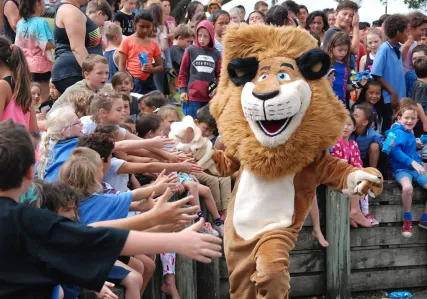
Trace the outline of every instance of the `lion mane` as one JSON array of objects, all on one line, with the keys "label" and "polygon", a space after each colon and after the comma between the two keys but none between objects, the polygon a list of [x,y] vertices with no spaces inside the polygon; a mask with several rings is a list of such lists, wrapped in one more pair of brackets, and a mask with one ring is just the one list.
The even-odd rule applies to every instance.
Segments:
[{"label": "lion mane", "polygon": [[[297,173],[314,161],[317,155],[331,147],[342,134],[343,126],[348,114],[343,105],[334,94],[324,76],[330,65],[329,57],[326,66],[312,57],[301,58],[307,53],[317,47],[317,43],[309,33],[299,29],[288,27],[277,28],[272,26],[258,25],[231,25],[227,30],[224,40],[224,49],[218,93],[212,101],[210,111],[217,121],[220,134],[227,149],[227,154],[240,161],[241,166],[267,179],[275,178]],[[283,57],[293,60],[298,67],[295,72],[308,83],[312,94],[310,103],[300,124],[285,143],[272,148],[265,147],[257,140],[243,112],[241,100],[243,85],[239,80],[247,82],[253,81],[255,74],[242,67],[234,75],[241,76],[237,81],[230,77],[230,68],[237,59],[245,59],[258,63],[267,61],[276,57]],[[321,75],[315,76],[319,73],[322,68]]]}]

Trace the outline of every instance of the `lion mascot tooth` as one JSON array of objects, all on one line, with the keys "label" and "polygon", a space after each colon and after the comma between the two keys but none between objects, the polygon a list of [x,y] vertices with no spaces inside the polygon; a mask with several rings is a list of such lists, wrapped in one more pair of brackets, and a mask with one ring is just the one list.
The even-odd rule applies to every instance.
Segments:
[{"label": "lion mascot tooth", "polygon": [[[196,160],[209,167],[208,172],[226,177],[239,171],[225,226],[224,246],[229,274],[231,299],[288,298],[290,285],[289,266],[289,252],[293,249],[303,224],[310,210],[317,186],[322,183],[353,196],[368,194],[375,196],[381,193],[383,180],[380,172],[373,168],[357,169],[329,155],[328,150],[341,135],[348,113],[332,91],[325,76],[330,67],[330,57],[317,47],[317,42],[305,31],[290,27],[279,28],[265,25],[233,25],[228,27],[223,43],[224,48],[221,74],[217,94],[211,102],[210,112],[215,117],[226,151],[213,150],[209,140],[203,139],[191,119],[185,118],[182,123],[174,124],[170,135],[182,150],[191,151]],[[188,126],[194,129],[193,140],[187,144],[182,144],[181,140]]]}]

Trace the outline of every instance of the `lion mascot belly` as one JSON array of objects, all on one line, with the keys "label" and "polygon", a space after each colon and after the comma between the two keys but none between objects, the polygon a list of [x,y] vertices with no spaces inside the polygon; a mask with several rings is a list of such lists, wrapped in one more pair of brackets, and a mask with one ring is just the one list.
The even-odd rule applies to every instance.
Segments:
[{"label": "lion mascot belly", "polygon": [[[374,168],[357,169],[329,155],[328,150],[341,135],[348,113],[333,93],[327,81],[324,77],[330,66],[330,60],[327,54],[316,47],[317,43],[306,31],[288,27],[280,28],[263,25],[229,26],[225,37],[221,75],[217,94],[211,103],[211,113],[216,118],[219,131],[226,148],[225,152],[205,149],[203,138],[196,134],[192,143],[198,146],[179,144],[184,128],[178,129],[179,125],[172,126],[171,135],[182,148],[193,148],[193,153],[203,157],[203,166],[209,157],[214,163],[207,166],[215,175],[228,176],[239,170],[240,174],[229,206],[225,228],[224,247],[229,273],[231,299],[287,298],[290,286],[289,265],[289,252],[293,249],[300,230],[310,210],[316,188],[320,184],[326,184],[351,196],[378,195],[382,190],[382,175]],[[196,152],[203,149],[202,154]]]}]

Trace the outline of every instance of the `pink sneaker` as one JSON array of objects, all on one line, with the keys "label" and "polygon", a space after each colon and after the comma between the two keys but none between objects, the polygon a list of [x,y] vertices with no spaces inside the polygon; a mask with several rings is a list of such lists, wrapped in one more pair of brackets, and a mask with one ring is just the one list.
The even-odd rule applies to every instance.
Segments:
[{"label": "pink sneaker", "polygon": [[369,220],[373,227],[374,226],[379,225],[379,223],[372,215],[368,214],[363,216],[365,216],[365,218],[367,218]]},{"label": "pink sneaker", "polygon": [[214,236],[219,237],[219,233],[215,230],[214,230],[212,226],[209,222],[205,222],[202,227],[203,228],[200,228],[198,232],[200,233],[213,235]]}]

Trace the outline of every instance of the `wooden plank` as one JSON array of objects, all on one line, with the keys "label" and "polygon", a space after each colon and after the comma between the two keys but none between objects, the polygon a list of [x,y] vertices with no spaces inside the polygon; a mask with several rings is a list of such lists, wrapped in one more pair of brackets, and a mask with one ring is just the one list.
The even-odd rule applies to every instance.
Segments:
[{"label": "wooden plank", "polygon": [[312,231],[311,227],[305,227],[299,232],[297,241],[295,245],[294,251],[303,250],[307,250],[320,249],[322,248],[318,241],[312,235]]},{"label": "wooden plank", "polygon": [[220,299],[230,299],[229,288],[229,284],[228,280],[221,280],[220,283]]},{"label": "wooden plank", "polygon": [[322,295],[326,294],[326,281],[325,274],[315,274],[317,275],[299,276],[291,276],[290,284],[291,288],[290,289],[290,295],[289,293],[290,298],[307,296]]},{"label": "wooden plank", "polygon": [[162,299],[166,298],[166,295],[162,293],[160,289],[163,281],[163,272],[161,260],[159,255],[157,255],[156,258],[156,269],[146,288],[142,297],[140,298],[145,299],[158,299],[156,298]]},{"label": "wooden plank", "polygon": [[365,228],[359,228],[351,230],[350,241],[350,246],[353,247],[367,246],[388,245],[413,244],[427,244],[427,232],[423,229],[413,225],[413,234],[411,238],[406,238],[401,235],[401,225],[396,226],[381,227]]},{"label": "wooden plank", "polygon": [[289,271],[292,275],[292,273],[301,273],[320,272],[325,271],[325,255],[324,251],[314,251],[310,253],[298,254],[290,254],[290,262]]},{"label": "wooden plank", "polygon": [[329,191],[326,204],[326,237],[329,243],[329,245],[326,250],[327,265],[326,270],[327,298],[341,298],[346,299],[351,298],[350,287],[350,240],[349,217],[349,200],[339,193],[334,191]]},{"label": "wooden plank", "polygon": [[221,258],[219,261],[219,273],[220,279],[228,279],[228,270],[226,260],[225,258]]},{"label": "wooden plank", "polygon": [[220,259],[216,258],[209,264],[197,263],[197,298],[216,299],[220,299],[220,275],[219,271]]},{"label": "wooden plank", "polygon": [[377,268],[396,267],[419,266],[427,266],[427,252],[424,245],[419,247],[405,248],[400,248],[368,250],[351,251],[351,269],[368,269]]},{"label": "wooden plank", "polygon": [[[378,201],[382,204],[386,203],[391,204],[401,204],[401,188],[398,182],[389,180],[384,182],[384,186],[383,191],[376,199],[373,199],[373,202]],[[427,191],[419,186],[415,184],[414,187],[413,198],[413,202],[418,202],[425,203],[427,198]]]},{"label": "wooden plank", "polygon": [[427,267],[423,267],[419,268],[400,269],[376,271],[371,270],[367,271],[356,271],[351,274],[351,291],[368,291],[373,290],[394,289],[420,287],[427,287]]},{"label": "wooden plank", "polygon": [[195,264],[196,262],[188,258],[182,256],[177,254],[176,259],[176,281],[177,289],[181,297],[181,298],[196,299],[197,291],[197,276],[195,268]]},{"label": "wooden plank", "polygon": [[[369,213],[374,217],[381,223],[402,222],[403,224],[403,207],[400,203],[400,205],[385,205],[369,206]],[[413,204],[411,208],[414,220],[418,220],[422,215],[424,210],[425,204]]]}]

